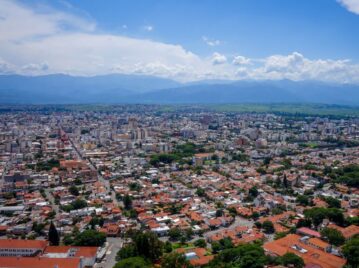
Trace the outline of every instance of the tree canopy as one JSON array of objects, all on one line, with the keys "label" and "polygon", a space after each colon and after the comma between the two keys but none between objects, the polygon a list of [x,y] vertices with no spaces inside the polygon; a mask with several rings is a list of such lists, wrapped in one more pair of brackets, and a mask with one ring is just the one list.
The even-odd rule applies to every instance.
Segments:
[{"label": "tree canopy", "polygon": [[99,247],[103,245],[106,241],[106,236],[105,234],[92,229],[88,229],[90,230],[86,230],[81,233],[77,234],[74,240],[74,245],[79,246],[95,246]]},{"label": "tree canopy", "polygon": [[310,219],[315,226],[319,226],[322,222],[326,218],[330,220],[341,226],[343,225],[345,221],[344,216],[341,210],[337,208],[331,208],[313,207],[315,208],[308,209],[304,211],[304,214],[307,219]]},{"label": "tree canopy", "polygon": [[259,245],[255,244],[244,244],[234,248],[222,250],[209,264],[208,267],[211,268],[225,268],[229,267],[244,268],[262,268],[266,264],[267,260],[266,256],[265,256],[263,248]]},{"label": "tree canopy", "polygon": [[302,258],[293,253],[289,252],[283,255],[283,256],[279,258],[279,262],[283,265],[287,267],[301,268],[304,267],[304,262]]},{"label": "tree canopy", "polygon": [[163,242],[159,240],[156,234],[152,232],[135,232],[131,234],[132,242],[119,250],[117,254],[117,260],[124,258],[128,258],[138,256],[140,256],[152,262],[156,261],[162,256],[163,246]]},{"label": "tree canopy", "polygon": [[347,260],[348,264],[352,266],[350,267],[359,267],[359,238],[357,237],[355,238],[353,238],[347,242],[345,244],[342,249],[343,254]]},{"label": "tree canopy", "polygon": [[355,164],[351,164],[344,167],[336,169],[337,170],[332,169],[330,174],[329,175],[330,177],[334,179],[335,182],[346,184],[347,186],[354,187],[359,187],[359,165]]},{"label": "tree canopy", "polygon": [[270,234],[274,233],[275,230],[274,227],[273,223],[270,221],[265,221],[262,223],[262,227],[265,233]]},{"label": "tree canopy", "polygon": [[150,264],[142,257],[136,256],[138,257],[132,257],[120,260],[120,261],[116,263],[116,265],[112,268],[149,268],[153,266]]},{"label": "tree canopy", "polygon": [[165,255],[164,256],[161,261],[161,268],[187,268],[191,267],[190,263],[189,262],[184,255],[176,252],[173,252]]},{"label": "tree canopy", "polygon": [[50,245],[54,246],[58,246],[60,241],[60,238],[57,230],[53,222],[51,222],[49,230],[48,237],[50,244]]},{"label": "tree canopy", "polygon": [[321,236],[331,244],[336,246],[340,246],[344,244],[345,240],[345,239],[341,232],[335,229],[331,228],[323,228],[320,232]]}]

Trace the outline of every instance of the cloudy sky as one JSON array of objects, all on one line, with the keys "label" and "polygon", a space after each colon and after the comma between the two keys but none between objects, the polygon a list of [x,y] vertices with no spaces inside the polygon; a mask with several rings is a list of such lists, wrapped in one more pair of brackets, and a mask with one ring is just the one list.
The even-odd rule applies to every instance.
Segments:
[{"label": "cloudy sky", "polygon": [[72,0],[0,0],[0,74],[16,73],[27,75],[38,75],[56,73],[87,76],[114,73],[153,75],[183,81],[191,81],[205,79],[273,79],[316,80],[345,83],[359,83],[359,0],[220,0],[192,1],[158,0]]}]

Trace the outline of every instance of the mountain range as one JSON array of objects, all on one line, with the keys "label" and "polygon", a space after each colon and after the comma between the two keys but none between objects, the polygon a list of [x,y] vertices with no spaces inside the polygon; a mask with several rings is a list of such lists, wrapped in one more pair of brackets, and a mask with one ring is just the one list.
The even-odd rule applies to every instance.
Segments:
[{"label": "mountain range", "polygon": [[359,105],[359,85],[347,84],[327,83],[315,81],[268,80],[244,81],[210,80],[198,81],[190,83],[180,83],[173,80],[149,76],[115,74],[89,77],[72,76],[60,74],[38,76],[0,75],[0,104],[70,104],[93,103],[156,103],[161,104],[220,103],[317,103],[351,105]]}]

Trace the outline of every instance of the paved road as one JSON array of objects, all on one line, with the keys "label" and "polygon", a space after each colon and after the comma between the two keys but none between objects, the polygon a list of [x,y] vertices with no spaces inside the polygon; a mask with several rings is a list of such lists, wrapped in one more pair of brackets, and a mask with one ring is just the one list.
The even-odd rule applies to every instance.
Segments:
[{"label": "paved road", "polygon": [[[111,186],[109,181],[104,179],[90,159],[88,161],[90,168],[98,173],[98,180],[105,186],[106,190],[107,193],[111,193],[111,197],[113,201],[116,205],[118,205],[118,201],[117,201],[115,192],[112,190],[110,186]],[[68,136],[68,138],[72,146],[77,155],[78,159],[83,160],[85,160],[80,151],[75,144],[72,139]]]},{"label": "paved road", "polygon": [[11,157],[10,155],[8,162],[7,160],[4,166],[4,169],[3,173],[1,177],[1,181],[4,181],[4,178],[10,165],[11,165]]},{"label": "paved road", "polygon": [[45,193],[52,206],[52,207],[58,216],[59,210],[59,205],[56,205],[55,203],[55,199],[52,194],[51,191],[52,189],[48,187],[46,188],[44,188]]},{"label": "paved road", "polygon": [[[123,239],[121,238],[111,238],[109,237],[105,240],[109,243],[106,255],[101,263],[98,263],[93,267],[98,268],[111,268],[116,264],[116,260],[115,260],[118,250],[122,247],[123,243]],[[98,173],[98,180],[105,186],[106,190],[107,193],[111,192],[111,196],[113,201],[118,206],[118,202],[116,198],[115,192],[111,189],[109,181],[104,179],[98,171],[95,165],[89,160],[88,161],[90,168]],[[80,151],[70,137],[68,137],[73,149],[77,155],[78,159],[83,160],[85,160]]]},{"label": "paved road", "polygon": [[123,243],[123,239],[121,238],[107,238],[107,243],[108,241],[109,245],[106,255],[104,259],[101,263],[97,263],[94,267],[95,268],[111,268],[116,264],[116,260],[115,260],[118,250],[122,247]]}]

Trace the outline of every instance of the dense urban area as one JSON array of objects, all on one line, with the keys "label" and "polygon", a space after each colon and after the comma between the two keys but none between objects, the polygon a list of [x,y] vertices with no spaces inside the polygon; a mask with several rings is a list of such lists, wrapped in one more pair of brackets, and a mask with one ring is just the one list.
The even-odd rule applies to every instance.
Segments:
[{"label": "dense urban area", "polygon": [[61,268],[73,268],[94,267],[101,268],[169,267],[173,268],[200,267],[231,267],[248,268],[271,267],[320,268],[359,267],[359,117],[278,113],[264,112],[260,113],[216,111],[194,107],[175,109],[150,105],[124,105],[114,107],[72,107],[68,109],[29,107],[0,109],[0,267]]}]

